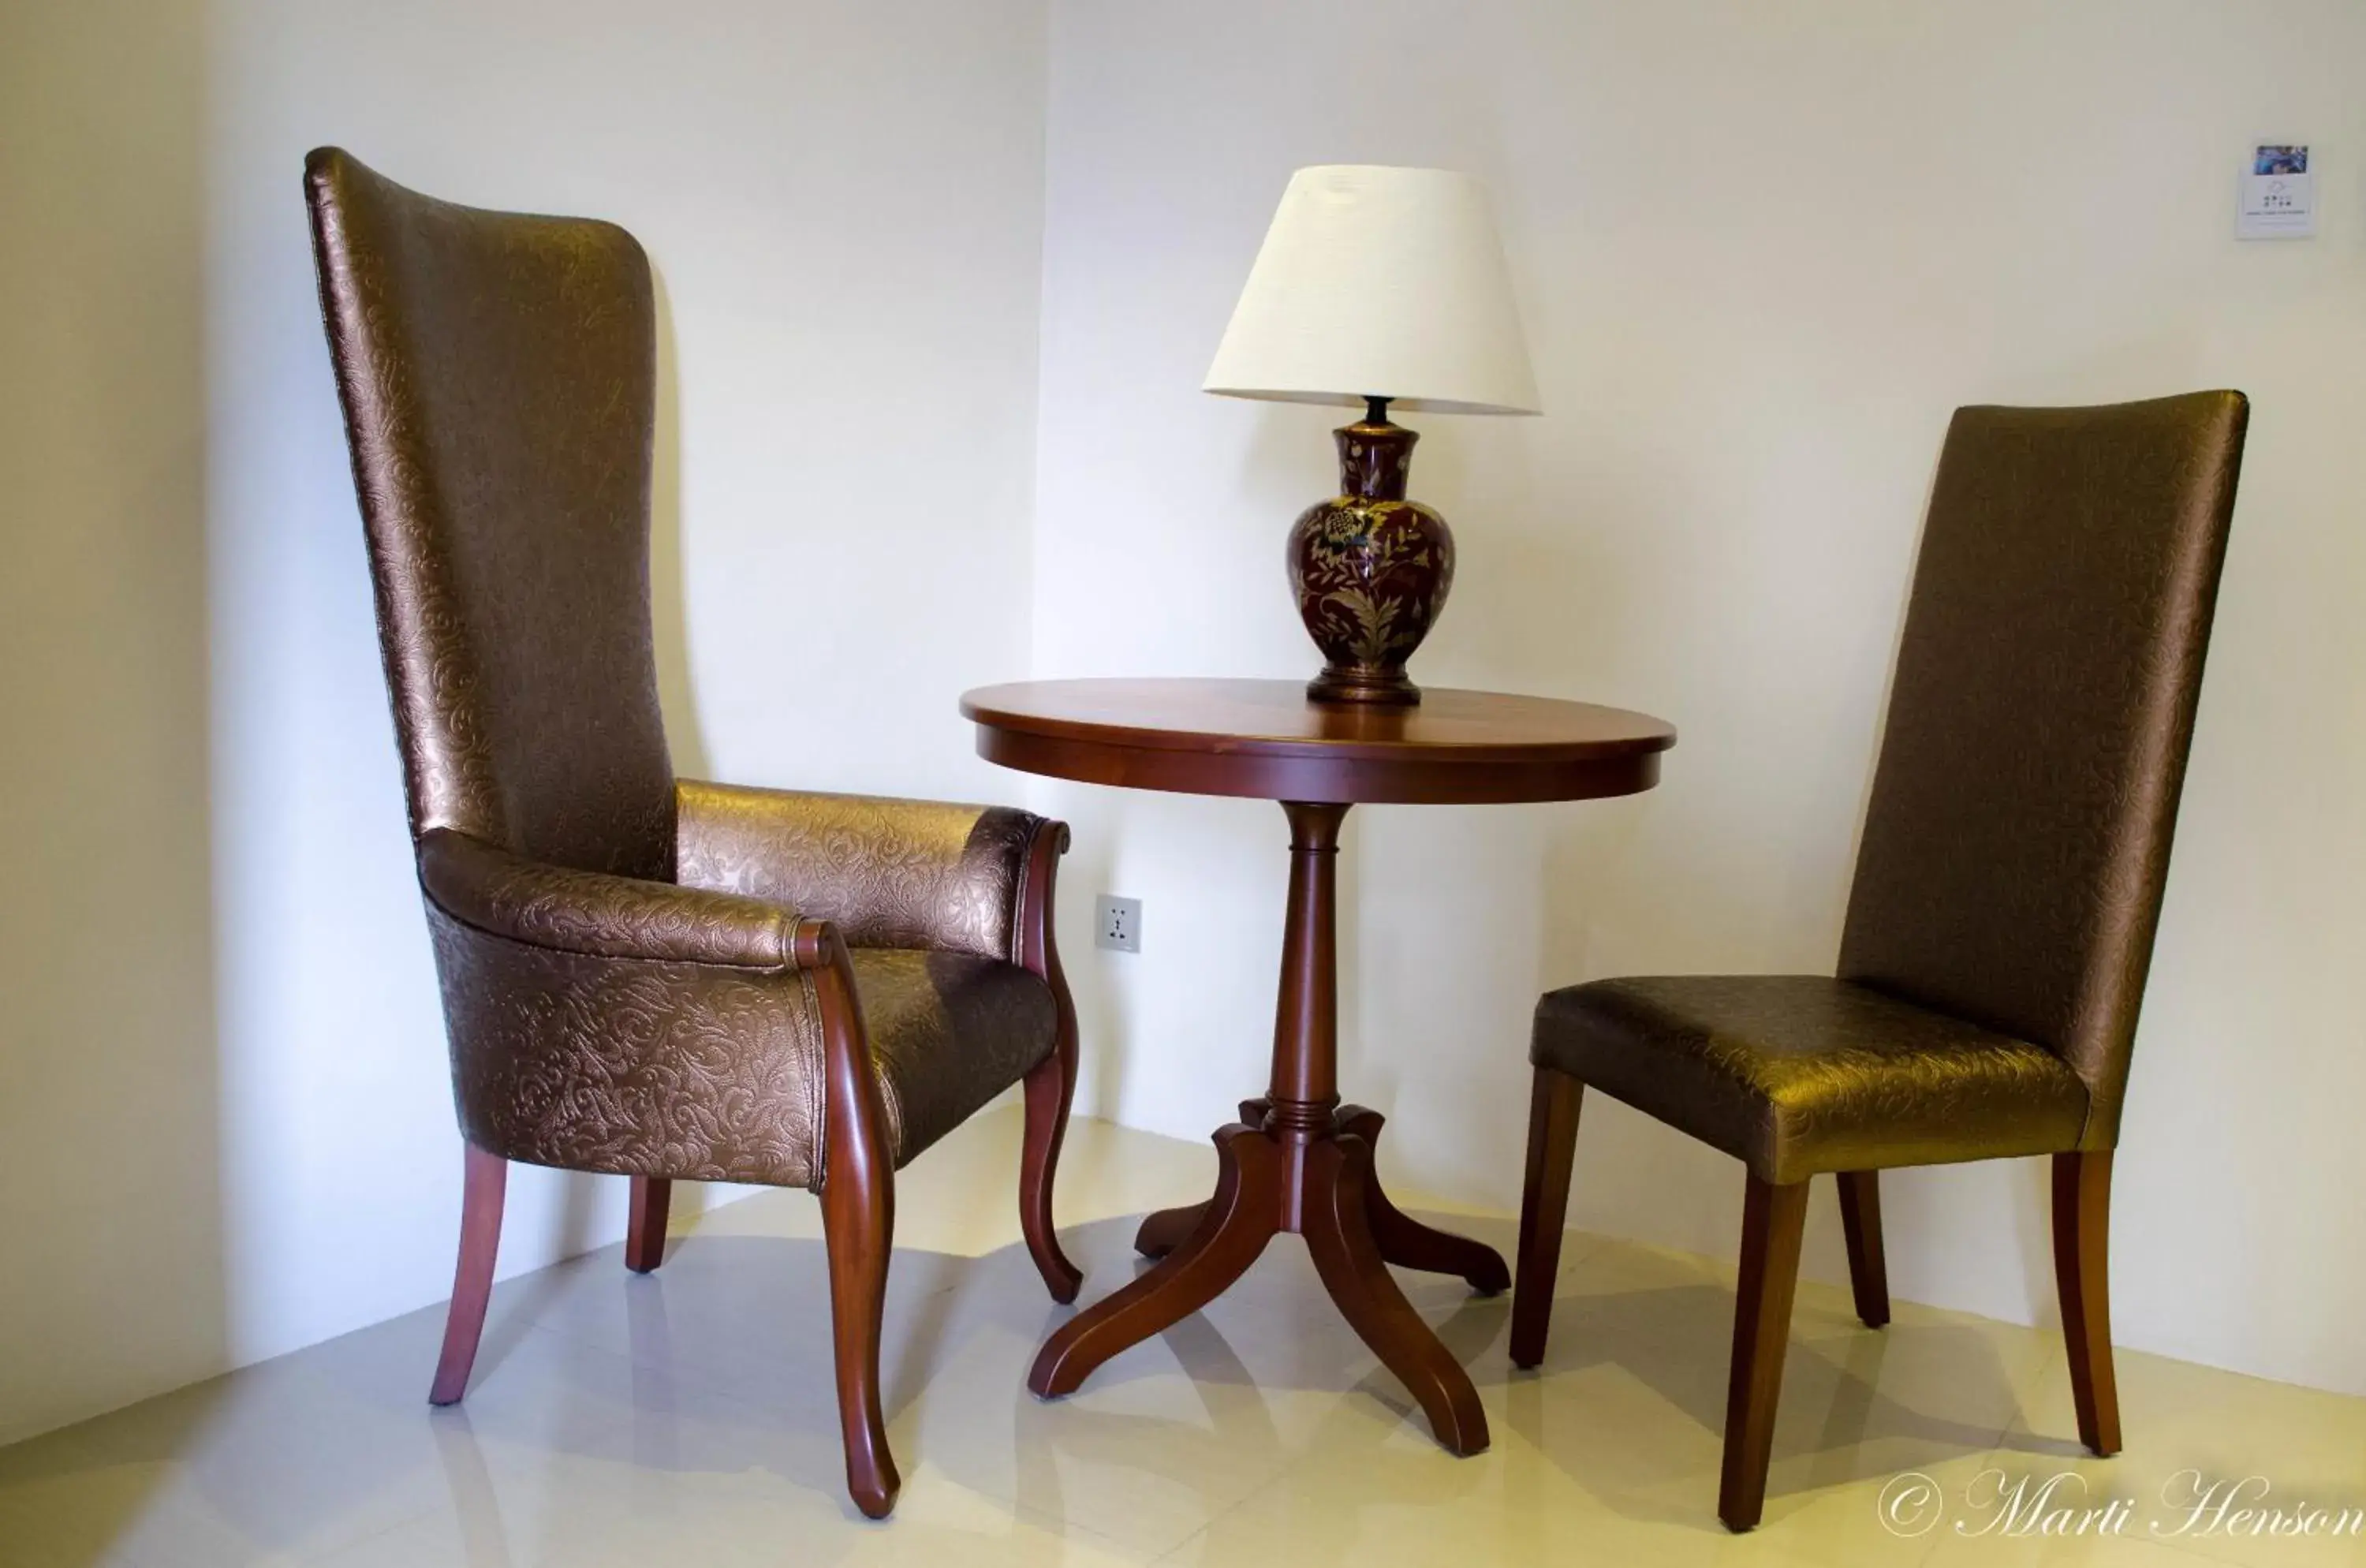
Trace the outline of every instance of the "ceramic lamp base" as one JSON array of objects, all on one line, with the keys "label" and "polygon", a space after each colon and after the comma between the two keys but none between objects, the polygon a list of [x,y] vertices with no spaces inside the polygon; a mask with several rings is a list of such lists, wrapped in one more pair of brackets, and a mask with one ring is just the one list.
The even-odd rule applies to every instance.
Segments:
[{"label": "ceramic lamp base", "polygon": [[1447,600],[1455,567],[1454,540],[1446,522],[1435,510],[1404,498],[1410,455],[1418,434],[1387,422],[1383,405],[1376,400],[1371,417],[1334,432],[1342,465],[1342,493],[1301,513],[1290,536],[1286,562],[1304,626],[1325,658],[1324,669],[1306,688],[1313,702],[1409,707],[1421,702],[1420,689],[1405,675],[1404,665],[1426,636]]},{"label": "ceramic lamp base", "polygon": [[1306,693],[1310,701],[1321,703],[1353,704],[1379,706],[1413,706],[1421,703],[1421,692],[1399,666],[1393,669],[1327,668],[1307,684]]}]

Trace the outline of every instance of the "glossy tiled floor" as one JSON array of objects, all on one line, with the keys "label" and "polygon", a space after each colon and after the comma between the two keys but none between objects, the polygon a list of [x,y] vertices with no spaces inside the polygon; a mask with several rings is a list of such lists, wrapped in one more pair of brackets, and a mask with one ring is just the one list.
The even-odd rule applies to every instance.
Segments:
[{"label": "glossy tiled floor", "polygon": [[[2132,1455],[2110,1464],[2079,1458],[2056,1337],[1908,1305],[1881,1335],[1856,1328],[1842,1292],[1802,1285],[1764,1528],[1734,1540],[1712,1517],[1731,1294],[1725,1264],[1574,1235],[1566,1248],[1551,1359],[1541,1375],[1512,1375],[1503,1350],[1507,1303],[1470,1299],[1458,1283],[1403,1275],[1410,1293],[1477,1379],[1495,1436],[1490,1453],[1457,1461],[1434,1448],[1406,1398],[1333,1314],[1300,1247],[1280,1244],[1214,1309],[1110,1364],[1074,1399],[1040,1405],[1020,1386],[1035,1344],[1057,1319],[1014,1236],[1015,1115],[994,1112],[905,1172],[886,1332],[891,1428],[907,1483],[894,1522],[864,1524],[841,1498],[817,1206],[802,1194],[764,1195],[700,1218],[653,1278],[629,1278],[614,1247],[501,1287],[467,1405],[432,1414],[423,1402],[441,1312],[421,1313],[0,1452],[0,1565],[312,1564],[370,1568],[891,1563],[1920,1564],[2090,1562],[2108,1568],[2191,1568],[2196,1562],[2366,1564],[2366,1538],[2144,1537],[2148,1526],[2182,1518],[2155,1502],[2177,1471],[2272,1475],[2279,1497],[2366,1506],[2366,1404],[2126,1352],[2119,1363]],[[1213,1159],[1205,1147],[1080,1122],[1064,1168],[1063,1213],[1090,1300],[1130,1276],[1131,1214],[1202,1191]],[[2074,1471],[2055,1503],[2136,1502],[2124,1534],[2079,1541],[1963,1535],[1987,1516],[1966,1494],[1989,1469],[2033,1480]],[[1927,1472],[1951,1514],[1928,1533],[1901,1537],[1884,1525],[1879,1499],[1899,1472]],[[1457,1221],[1509,1251],[1508,1221]]]}]

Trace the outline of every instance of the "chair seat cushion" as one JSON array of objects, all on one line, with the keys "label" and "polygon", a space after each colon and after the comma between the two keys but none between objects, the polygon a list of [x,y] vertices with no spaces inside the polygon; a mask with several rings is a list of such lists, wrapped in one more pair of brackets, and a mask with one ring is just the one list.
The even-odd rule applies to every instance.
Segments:
[{"label": "chair seat cushion", "polygon": [[1017,1081],[1049,1055],[1055,1041],[1056,1011],[1049,986],[1032,973],[1009,963],[962,953],[859,948],[851,953],[854,980],[878,1071],[892,1156],[899,1168]]},{"label": "chair seat cushion", "polygon": [[1789,1183],[1817,1173],[2057,1152],[2078,1147],[2089,1111],[2088,1092],[2075,1073],[2053,1052],[1851,983],[1818,976],[1681,976],[1606,979],[1548,993],[1538,1005],[1531,1055],[1535,1063],[1564,1072],[1743,1160],[1761,1179]]}]

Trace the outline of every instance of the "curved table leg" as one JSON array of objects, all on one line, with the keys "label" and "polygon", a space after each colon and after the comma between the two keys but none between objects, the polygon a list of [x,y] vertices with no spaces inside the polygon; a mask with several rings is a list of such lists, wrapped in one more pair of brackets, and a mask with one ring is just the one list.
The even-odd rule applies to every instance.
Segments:
[{"label": "curved table leg", "polygon": [[[1164,1258],[1193,1233],[1210,1206],[1206,1201],[1152,1213],[1144,1220],[1137,1232],[1134,1247],[1140,1256],[1152,1259]],[[1241,1100],[1239,1107],[1239,1122],[1251,1129],[1261,1128],[1269,1104],[1263,1097]]]},{"label": "curved table leg", "polygon": [[[1429,1226],[1401,1212],[1388,1197],[1374,1170],[1366,1179],[1365,1189],[1371,1234],[1381,1256],[1388,1263],[1419,1271],[1460,1276],[1481,1295],[1492,1296],[1508,1290],[1512,1280],[1506,1262],[1495,1249],[1475,1240]],[[1192,1233],[1208,1207],[1205,1202],[1156,1212],[1144,1218],[1136,1235],[1135,1248],[1144,1258],[1163,1258]],[[1358,1136],[1375,1146],[1385,1119],[1379,1112],[1356,1105],[1341,1105],[1335,1115],[1337,1132]],[[1254,1099],[1242,1103],[1242,1121],[1254,1128],[1261,1123],[1268,1102]]]},{"label": "curved table leg", "polygon": [[1270,1084],[1267,1097],[1242,1104],[1243,1120],[1218,1132],[1219,1186],[1209,1203],[1153,1213],[1136,1235],[1139,1250],[1162,1261],[1061,1328],[1045,1343],[1030,1373],[1029,1388],[1046,1399],[1073,1392],[1100,1363],[1205,1305],[1240,1277],[1279,1230],[1303,1235],[1326,1289],[1357,1333],[1411,1390],[1442,1446],[1461,1456],[1488,1447],[1486,1421],[1470,1378],[1407,1301],[1388,1270],[1389,1262],[1461,1275],[1482,1292],[1501,1291],[1509,1273],[1493,1249],[1415,1223],[1390,1203],[1372,1175],[1372,1140],[1382,1123],[1376,1112],[1340,1105],[1336,1089],[1335,866],[1345,803],[1287,802],[1291,860]]},{"label": "curved table leg", "polygon": [[1263,1134],[1237,1122],[1214,1134],[1220,1159],[1219,1185],[1198,1226],[1164,1261],[1069,1321],[1044,1344],[1030,1372],[1028,1387],[1040,1397],[1053,1398],[1071,1393],[1102,1362],[1205,1306],[1244,1273],[1279,1228],[1283,1166],[1278,1147]]},{"label": "curved table leg", "polygon": [[1205,1201],[1152,1213],[1145,1217],[1138,1229],[1134,1243],[1135,1249],[1142,1258],[1155,1260],[1166,1258],[1198,1228],[1211,1204]]},{"label": "curved table leg", "polygon": [[1364,1188],[1372,1236],[1386,1262],[1425,1272],[1460,1276],[1480,1295],[1493,1296],[1508,1289],[1512,1281],[1507,1264],[1496,1250],[1478,1241],[1428,1226],[1398,1210],[1383,1190],[1368,1156],[1376,1146],[1384,1120],[1380,1113],[1360,1106],[1342,1105],[1335,1115],[1339,1134],[1361,1138],[1369,1147]]},{"label": "curved table leg", "polygon": [[1490,1444],[1487,1425],[1474,1387],[1466,1372],[1406,1300],[1390,1274],[1369,1227],[1371,1147],[1362,1137],[1346,1134],[1307,1145],[1307,1200],[1303,1216],[1305,1240],[1325,1287],[1356,1332],[1405,1385],[1420,1404],[1440,1445],[1459,1457],[1482,1452]]}]

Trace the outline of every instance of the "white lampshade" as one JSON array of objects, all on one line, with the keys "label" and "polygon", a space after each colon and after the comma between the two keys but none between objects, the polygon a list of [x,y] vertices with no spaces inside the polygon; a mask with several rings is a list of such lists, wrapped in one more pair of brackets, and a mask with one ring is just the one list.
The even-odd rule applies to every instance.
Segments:
[{"label": "white lampshade", "polygon": [[1368,396],[1387,397],[1406,411],[1535,414],[1540,408],[1504,255],[1483,186],[1469,175],[1443,170],[1361,165],[1301,168],[1290,181],[1209,371],[1203,390],[1234,397],[1353,406]]}]

